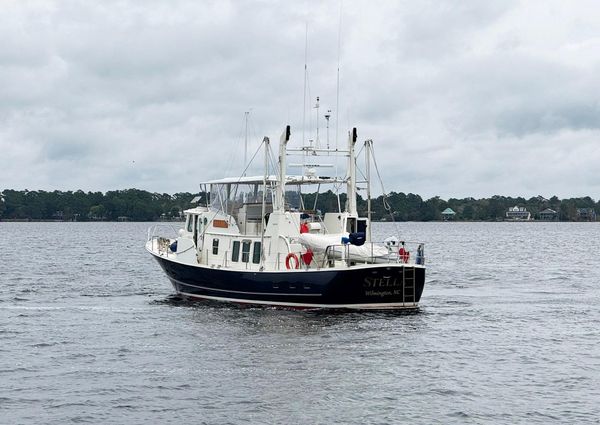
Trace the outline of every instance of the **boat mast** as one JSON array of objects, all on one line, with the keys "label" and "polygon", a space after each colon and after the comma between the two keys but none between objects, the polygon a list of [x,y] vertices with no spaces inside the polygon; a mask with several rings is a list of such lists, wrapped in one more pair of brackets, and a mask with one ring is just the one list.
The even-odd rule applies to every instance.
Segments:
[{"label": "boat mast", "polygon": [[[248,140],[248,121],[249,111],[247,111],[243,114],[245,114],[245,136],[244,163],[244,169],[246,169],[247,165],[247,160]],[[244,175],[246,174],[244,171]]]},{"label": "boat mast", "polygon": [[331,149],[330,148],[329,137],[329,122],[331,115],[331,110],[328,110],[326,114],[324,116],[326,120],[327,125],[326,123],[327,136],[326,140],[327,144],[327,150]]},{"label": "boat mast", "polygon": [[320,147],[319,134],[319,114],[320,100],[318,95],[316,98],[316,103],[314,108],[316,109],[316,141],[315,145],[318,149]]},{"label": "boat mast", "polygon": [[267,185],[268,171],[269,155],[270,141],[268,137],[264,137],[263,141],[265,146],[264,147],[265,151],[264,166],[263,185],[262,202],[261,214],[262,220],[261,243],[261,257],[260,259],[262,268],[264,264],[264,237],[266,229],[266,199]]},{"label": "boat mast", "polygon": [[281,135],[279,149],[279,179],[276,192],[276,204],[273,208],[280,212],[284,212],[284,197],[285,193],[286,171],[286,146],[290,136],[290,127],[291,126],[287,125],[283,134]]},{"label": "boat mast", "polygon": [[348,145],[348,170],[349,176],[347,184],[347,212],[351,215],[357,216],[356,185],[356,171],[355,150],[355,146],[357,138],[357,131],[354,127],[349,134]]},{"label": "boat mast", "polygon": [[369,139],[365,141],[365,155],[366,169],[367,191],[367,219],[368,217],[367,226],[367,242],[371,242],[371,197],[370,174],[370,161],[372,145],[373,141]]}]

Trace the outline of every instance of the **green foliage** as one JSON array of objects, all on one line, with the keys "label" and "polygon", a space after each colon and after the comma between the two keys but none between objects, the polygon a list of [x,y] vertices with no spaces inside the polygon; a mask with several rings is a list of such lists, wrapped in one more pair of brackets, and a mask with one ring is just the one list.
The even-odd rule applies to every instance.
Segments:
[{"label": "green foliage", "polygon": [[[66,191],[19,191],[7,189],[0,193],[0,219],[43,220],[73,220],[77,221],[100,220],[119,220],[146,221],[179,219],[184,210],[193,206],[189,202],[195,195],[187,192],[177,193],[173,195],[147,192],[139,189],[130,189],[110,191],[105,194],[100,192]],[[531,198],[496,196],[480,199],[469,198],[444,200],[437,196],[424,201],[419,195],[392,192],[385,200],[382,196],[371,200],[372,220],[419,221],[441,220],[441,212],[448,207],[456,212],[455,220],[499,221],[504,219],[506,211],[513,206],[525,207],[537,219],[540,212],[548,208],[557,211],[559,221],[577,221],[577,208],[591,208],[600,213],[600,202],[595,202],[591,197],[573,198],[561,200],[555,196],[547,199],[540,196]],[[302,195],[302,203],[306,210],[319,210],[323,212],[338,211],[338,196],[331,190],[320,194],[312,193]],[[357,206],[360,215],[365,216],[367,212],[367,201],[358,195]],[[346,194],[339,194],[339,204],[343,210],[346,205]],[[287,192],[286,196],[295,204],[300,205],[300,198],[292,199],[292,192]]]},{"label": "green foliage", "polygon": [[136,189],[110,191],[105,194],[98,192],[69,191],[65,192],[57,191],[49,192],[23,190],[25,191],[6,190],[2,192],[0,204],[0,218],[9,219],[88,221],[89,220],[117,220],[148,221],[179,218],[183,210],[192,207],[190,202],[194,195],[190,193],[178,193],[174,195],[153,193]]}]

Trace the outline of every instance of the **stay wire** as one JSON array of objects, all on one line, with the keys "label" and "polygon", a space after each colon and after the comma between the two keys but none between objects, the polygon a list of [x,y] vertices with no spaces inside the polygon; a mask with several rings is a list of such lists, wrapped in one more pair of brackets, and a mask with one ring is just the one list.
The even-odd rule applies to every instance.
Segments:
[{"label": "stay wire", "polygon": [[371,144],[370,149],[371,155],[376,172],[378,178],[381,186],[384,209],[389,213],[391,220],[394,224],[395,231],[399,236],[399,230],[397,222],[395,220],[394,215],[391,209],[391,206],[387,200],[388,196],[385,190],[383,182],[377,163],[373,147]]}]

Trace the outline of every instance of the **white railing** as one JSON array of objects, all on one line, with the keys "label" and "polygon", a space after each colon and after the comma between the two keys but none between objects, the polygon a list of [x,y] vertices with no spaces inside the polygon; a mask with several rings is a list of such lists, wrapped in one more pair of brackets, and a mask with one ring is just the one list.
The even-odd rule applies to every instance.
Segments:
[{"label": "white railing", "polygon": [[332,267],[336,261],[344,261],[348,267],[355,264],[398,264],[421,265],[425,265],[425,258],[424,243],[402,241],[396,244],[391,244],[388,242],[366,242],[354,250],[351,248],[356,246],[349,243],[331,245],[326,248],[321,261],[321,267]]},{"label": "white railing", "polygon": [[169,224],[156,224],[148,228],[147,235],[147,240],[149,241],[156,238],[161,237],[168,239],[176,239],[178,235],[178,231],[173,225]]},{"label": "white railing", "polygon": [[[286,252],[276,254],[274,266],[276,270],[283,270],[293,268],[298,264],[298,268],[327,268],[339,266],[340,262],[348,267],[360,264],[390,264],[425,265],[425,243],[406,241],[398,241],[394,243],[386,242],[365,242],[362,246],[353,245],[349,243],[329,245],[324,251],[313,252],[313,256],[309,264],[305,263],[304,256],[307,252],[303,249],[297,252],[291,250],[289,243]],[[288,256],[296,257],[288,260]]]},{"label": "white railing", "polygon": [[151,242],[151,250],[156,252],[160,255],[168,255],[170,251],[170,244],[178,237],[177,230],[173,225],[167,224],[156,224],[148,228],[147,235],[147,241]]}]

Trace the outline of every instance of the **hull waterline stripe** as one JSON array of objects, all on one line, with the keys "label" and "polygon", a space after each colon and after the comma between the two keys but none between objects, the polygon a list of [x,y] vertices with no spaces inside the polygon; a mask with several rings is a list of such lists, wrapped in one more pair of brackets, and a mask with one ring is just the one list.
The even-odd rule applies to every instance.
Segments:
[{"label": "hull waterline stripe", "polygon": [[344,309],[396,309],[400,308],[409,309],[414,309],[418,308],[418,303],[375,303],[353,304],[310,304],[272,301],[268,301],[241,299],[204,295],[192,294],[184,292],[178,292],[179,294],[187,297],[213,300],[218,301],[225,301],[246,304],[253,304],[268,305],[288,307],[315,308]]},{"label": "hull waterline stripe", "polygon": [[211,291],[216,291],[230,293],[238,294],[255,295],[280,296],[284,295],[287,296],[305,296],[310,297],[314,296],[319,297],[323,295],[320,293],[309,294],[299,293],[283,293],[261,292],[254,292],[233,290],[214,288],[197,285],[179,281],[179,280],[169,277],[170,280],[176,282],[180,285],[188,286],[200,289]]}]

